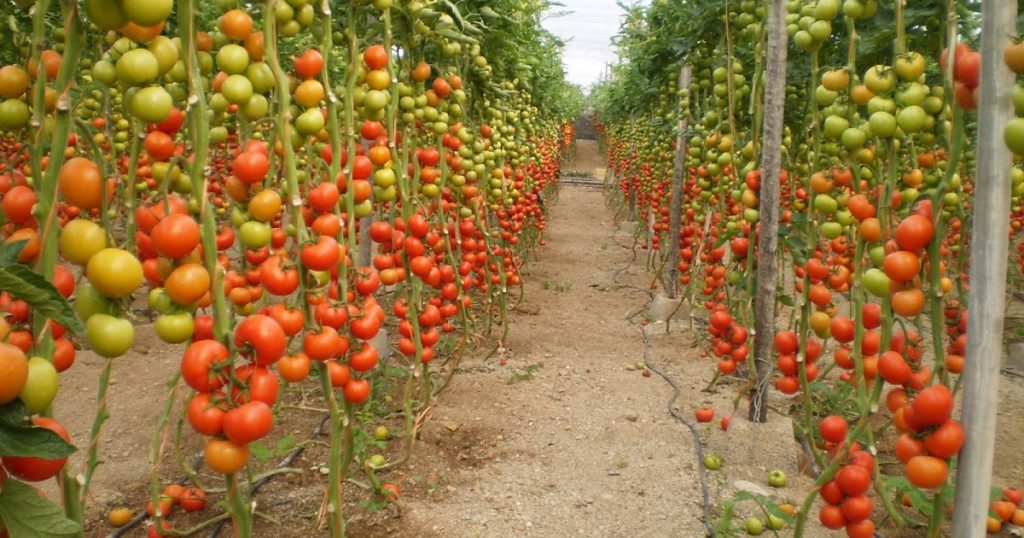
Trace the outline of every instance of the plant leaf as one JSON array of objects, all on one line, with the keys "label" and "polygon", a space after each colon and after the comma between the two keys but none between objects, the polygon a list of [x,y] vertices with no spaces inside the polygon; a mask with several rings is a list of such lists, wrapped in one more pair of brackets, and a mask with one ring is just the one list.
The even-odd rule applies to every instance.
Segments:
[{"label": "plant leaf", "polygon": [[0,244],[0,267],[6,267],[17,263],[18,258],[23,247],[27,244],[28,240],[20,240],[10,243]]},{"label": "plant leaf", "polygon": [[15,298],[26,301],[36,312],[45,316],[60,324],[77,336],[84,333],[84,326],[72,309],[69,303],[50,282],[24,265],[16,264],[4,267],[0,266],[0,288],[6,291]]},{"label": "plant leaf", "polygon": [[66,518],[61,508],[40,496],[31,486],[16,480],[9,478],[4,483],[3,489],[0,493],[0,517],[3,521],[11,538],[57,538],[74,536],[82,532],[80,525]]},{"label": "plant leaf", "polygon": [[56,459],[68,456],[75,452],[76,448],[51,430],[25,424],[24,419],[27,413],[20,400],[15,400],[0,407],[0,456],[37,457],[48,459]]}]

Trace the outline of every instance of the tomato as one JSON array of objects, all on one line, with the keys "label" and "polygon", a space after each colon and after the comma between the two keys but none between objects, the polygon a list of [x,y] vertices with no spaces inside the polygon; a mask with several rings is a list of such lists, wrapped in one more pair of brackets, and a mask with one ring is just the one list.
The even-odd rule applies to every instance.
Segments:
[{"label": "tomato", "polygon": [[323,67],[323,58],[319,51],[312,49],[308,49],[299,56],[295,58],[294,63],[295,72],[303,79],[310,79],[319,75]]},{"label": "tomato", "polygon": [[157,123],[167,118],[171,112],[173,105],[173,97],[161,86],[149,86],[139,90],[130,98],[129,105],[130,110],[133,116],[146,123]]},{"label": "tomato", "polygon": [[301,352],[284,357],[276,363],[277,369],[282,378],[289,382],[294,383],[300,382],[308,377],[311,369],[311,360],[306,354]]},{"label": "tomato", "polygon": [[252,184],[260,182],[265,178],[269,170],[269,162],[268,157],[265,153],[258,151],[246,151],[236,156],[232,164],[232,170],[236,177],[247,184]]},{"label": "tomato", "polygon": [[878,366],[878,370],[884,380],[892,384],[898,385],[902,385],[909,379],[912,374],[912,370],[900,353],[893,351],[886,351],[879,356]]},{"label": "tomato", "polygon": [[303,247],[301,253],[301,258],[304,266],[311,270],[318,271],[323,271],[332,269],[337,265],[340,258],[340,250],[337,241],[331,237],[327,236],[320,236],[317,242]]},{"label": "tomato", "polygon": [[132,519],[133,515],[132,511],[127,508],[117,508],[110,511],[108,515],[108,520],[113,527],[117,528],[125,526]]},{"label": "tomato", "polygon": [[349,360],[349,364],[352,369],[357,372],[367,372],[373,369],[378,363],[378,352],[371,344],[367,343],[360,350],[350,354]]},{"label": "tomato", "polygon": [[925,426],[940,424],[948,420],[953,410],[954,400],[952,393],[948,388],[940,384],[936,384],[923,389],[912,402],[912,407],[916,418]]},{"label": "tomato", "polygon": [[919,455],[912,458],[907,462],[905,474],[910,483],[917,487],[924,489],[935,489],[940,487],[945,484],[949,472],[948,465],[944,460],[933,456]]},{"label": "tomato", "polygon": [[214,366],[226,361],[229,356],[229,351],[226,346],[214,340],[199,340],[189,345],[182,358],[181,367],[182,377],[190,387],[200,392],[211,392],[223,386],[226,381],[220,372],[213,372]]},{"label": "tomato", "polygon": [[848,538],[873,538],[875,535],[875,524],[869,519],[865,519],[857,522],[849,522],[846,527],[846,530]]},{"label": "tomato", "polygon": [[187,512],[195,512],[204,510],[206,506],[206,494],[202,489],[195,487],[189,487],[184,489],[180,498],[180,506]]},{"label": "tomato", "polygon": [[[29,457],[4,456],[0,461],[10,475],[29,482],[38,482],[47,480],[57,475],[67,462],[67,457],[51,460]],[[32,421],[34,426],[48,429],[54,432],[67,442],[71,442],[70,436],[66,430],[60,423],[53,419],[45,417],[34,417]]]},{"label": "tomato", "polygon": [[[268,293],[279,296],[286,296],[291,294],[298,288],[299,282],[299,274],[298,270],[293,268],[286,269],[281,266],[286,261],[280,256],[272,256],[265,261],[260,266],[259,274],[261,283]],[[286,334],[293,335],[295,332],[289,333],[286,329]],[[282,321],[274,317],[279,323]]]},{"label": "tomato", "polygon": [[353,379],[348,381],[343,387],[343,393],[345,398],[349,403],[358,404],[364,403],[369,398],[371,389],[369,382],[364,379]]},{"label": "tomato", "polygon": [[73,263],[84,266],[93,255],[107,247],[107,235],[104,229],[95,222],[83,219],[75,219],[70,221],[61,229],[59,241],[60,251],[64,258]]},{"label": "tomato", "polygon": [[214,471],[221,474],[232,474],[237,472],[244,468],[249,458],[249,449],[248,445],[240,445],[227,440],[212,438],[207,441],[204,451],[204,462]]},{"label": "tomato", "polygon": [[187,215],[175,213],[164,217],[153,229],[151,235],[154,245],[160,254],[173,259],[180,258],[190,253],[200,244],[200,228],[197,222],[191,217]]},{"label": "tomato", "polygon": [[222,404],[225,400],[225,395],[219,392],[215,393],[200,392],[191,398],[186,408],[186,417],[195,431],[201,434],[211,436],[219,435],[223,430],[223,420],[226,412]]},{"label": "tomato", "polygon": [[954,420],[947,420],[934,431],[924,438],[924,445],[930,455],[942,458],[950,458],[958,453],[964,442],[965,438],[964,431],[960,423]]},{"label": "tomato", "polygon": [[30,84],[30,79],[28,73],[18,66],[14,65],[8,65],[0,68],[0,97],[7,99],[18,98],[26,92]]},{"label": "tomato", "polygon": [[1018,117],[1014,117],[1008,121],[1004,129],[1004,141],[1012,152],[1018,155],[1024,155],[1024,118]]},{"label": "tomato", "polygon": [[826,417],[820,422],[819,427],[820,432],[823,439],[829,442],[838,444],[845,440],[848,426],[846,420],[842,417],[833,415]]},{"label": "tomato", "polygon": [[871,472],[859,465],[846,465],[837,472],[835,480],[841,491],[848,496],[857,496],[864,495],[870,486],[871,480]]},{"label": "tomato", "polygon": [[351,372],[349,366],[338,363],[336,360],[329,360],[325,362],[331,382],[332,386],[336,388],[347,386],[351,379]]},{"label": "tomato", "polygon": [[930,220],[922,215],[912,214],[899,223],[895,230],[895,238],[898,245],[905,250],[914,251],[920,250],[930,243],[934,235],[934,226]]},{"label": "tomato", "polygon": [[223,430],[226,437],[231,441],[241,446],[263,438],[270,432],[273,422],[273,413],[268,405],[260,401],[252,401],[227,411],[223,419]]},{"label": "tomato", "polygon": [[47,409],[57,395],[59,384],[59,378],[57,370],[51,362],[41,357],[31,357],[28,362],[28,376],[24,386],[17,397],[24,403],[29,414],[41,413]]},{"label": "tomato", "polygon": [[831,505],[824,505],[819,512],[819,521],[825,528],[836,530],[841,529],[846,526],[846,521],[839,506]]},{"label": "tomato", "polygon": [[0,404],[5,404],[17,398],[24,388],[29,378],[29,362],[22,350],[11,344],[0,342],[0,379]]},{"label": "tomato", "polygon": [[12,188],[3,196],[2,203],[3,216],[9,221],[19,225],[23,224],[31,218],[33,214],[33,210],[37,200],[36,194],[30,187],[19,185]]},{"label": "tomato", "polygon": [[311,332],[307,332],[304,341],[304,350],[309,359],[323,361],[338,355],[340,348],[340,342],[337,330],[329,326],[323,326],[318,333]]},{"label": "tomato", "polygon": [[187,312],[162,314],[157,317],[155,324],[155,331],[159,338],[165,342],[175,344],[182,343],[190,340],[194,332],[194,321],[191,314]]},{"label": "tomato", "polygon": [[848,523],[854,523],[868,519],[871,515],[873,508],[873,503],[868,497],[862,495],[858,496],[852,496],[847,498],[840,507],[844,517]]},{"label": "tomato", "polygon": [[263,315],[254,315],[246,318],[235,327],[235,345],[241,349],[253,351],[255,360],[258,365],[266,366],[275,362],[283,356],[286,350],[287,338],[282,328],[273,318]]},{"label": "tomato", "polygon": [[130,348],[134,339],[134,328],[131,321],[106,314],[98,313],[89,317],[86,323],[86,339],[91,349],[99,355],[108,358],[114,358],[125,354]]},{"label": "tomato", "polygon": [[[64,162],[58,173],[58,190],[66,202],[83,210],[99,209],[102,204],[103,196],[103,181],[99,166],[90,160],[82,157],[74,157]],[[108,188],[108,196],[113,192]]]},{"label": "tomato", "polygon": [[699,423],[700,422],[704,423],[712,421],[715,413],[713,408],[706,407],[702,407],[695,410],[695,417]]},{"label": "tomato", "polygon": [[141,285],[144,278],[142,266],[138,259],[127,251],[115,248],[105,248],[91,256],[87,264],[85,273],[96,290],[106,297],[117,299],[128,297]]},{"label": "tomato", "polygon": [[373,70],[381,70],[386,68],[388,64],[388,56],[387,51],[382,45],[372,45],[364,51],[363,58],[369,68]]},{"label": "tomato", "polygon": [[981,56],[978,52],[970,51],[956,58],[954,69],[956,79],[964,84],[971,89],[978,87],[981,68]]}]

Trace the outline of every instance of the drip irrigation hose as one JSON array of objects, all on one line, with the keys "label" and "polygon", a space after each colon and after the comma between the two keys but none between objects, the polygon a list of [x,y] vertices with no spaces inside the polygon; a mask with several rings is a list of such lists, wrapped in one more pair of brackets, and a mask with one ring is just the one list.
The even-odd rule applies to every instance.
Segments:
[{"label": "drip irrigation hose", "polygon": [[[150,517],[143,511],[138,514],[125,525],[108,534],[106,538],[119,538]],[[290,466],[304,451],[306,446],[302,445],[292,451],[276,466],[277,470]],[[253,496],[277,474],[272,474],[262,478],[253,484],[249,495]],[[309,442],[321,435],[330,417],[326,415],[308,438]],[[229,519],[222,519],[213,528],[208,536],[210,538],[216,537]],[[184,476],[174,483],[183,484],[188,481],[188,476]],[[193,468],[202,463],[202,454],[196,458]]]},{"label": "drip irrigation hose", "polygon": [[[673,395],[666,404],[666,408],[669,414],[690,431],[696,452],[697,466],[702,492],[703,525],[708,536],[712,538],[717,536],[711,524],[710,501],[710,493],[706,470],[703,464],[704,455],[703,446],[699,432],[695,425],[680,414],[675,408],[675,403],[681,395],[682,391],[677,382],[671,376],[654,366],[651,361],[650,341],[644,326],[636,321],[636,317],[644,311],[646,306],[630,314],[626,319],[639,330],[643,341],[643,361],[646,368],[656,374],[672,387]],[[618,286],[630,288],[646,293],[649,297],[653,298],[653,292],[634,285],[618,283],[619,276],[634,264],[636,250],[635,245],[632,249],[633,257],[628,260],[625,265],[614,273],[612,281]],[[625,249],[631,249],[617,242],[613,234],[612,241],[618,246]]]}]

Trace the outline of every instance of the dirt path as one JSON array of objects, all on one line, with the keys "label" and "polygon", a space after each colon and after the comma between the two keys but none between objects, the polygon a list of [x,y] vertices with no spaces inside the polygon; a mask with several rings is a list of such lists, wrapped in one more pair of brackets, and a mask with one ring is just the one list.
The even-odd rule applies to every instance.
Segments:
[{"label": "dirt path", "polygon": [[[512,321],[505,368],[482,364],[479,358],[469,362],[424,428],[420,442],[455,449],[456,461],[436,479],[440,484],[427,499],[411,499],[406,516],[422,534],[442,536],[701,536],[700,493],[691,434],[664,411],[672,390],[659,378],[644,376],[632,366],[643,359],[643,345],[637,329],[624,318],[645,304],[649,297],[640,290],[620,286],[613,279],[630,258],[629,237],[618,232],[600,189],[564,187],[550,214],[546,235],[547,244],[528,268],[526,300]],[[667,340],[655,342],[653,353],[659,361],[693,359],[696,351],[676,348]],[[650,285],[643,268],[635,265],[617,277],[620,284]],[[595,143],[580,146],[576,165],[601,166]],[[438,453],[429,451],[421,458],[421,467],[434,467]],[[533,378],[509,384],[516,374],[524,374],[532,366]],[[676,347],[683,337],[672,338]]]}]

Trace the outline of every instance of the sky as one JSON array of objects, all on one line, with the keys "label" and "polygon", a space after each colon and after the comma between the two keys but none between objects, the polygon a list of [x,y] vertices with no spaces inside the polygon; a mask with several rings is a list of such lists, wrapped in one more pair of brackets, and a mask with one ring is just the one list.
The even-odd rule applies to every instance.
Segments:
[{"label": "sky", "polygon": [[[569,81],[586,88],[600,79],[605,71],[607,63],[615,63],[616,56],[611,40],[617,34],[624,12],[617,6],[617,0],[558,0],[563,6],[551,7],[551,14],[544,19],[543,26],[567,43],[563,53],[563,60],[568,76]],[[648,0],[623,0],[628,4],[649,3]],[[551,15],[561,12],[568,12],[558,18]]]}]

